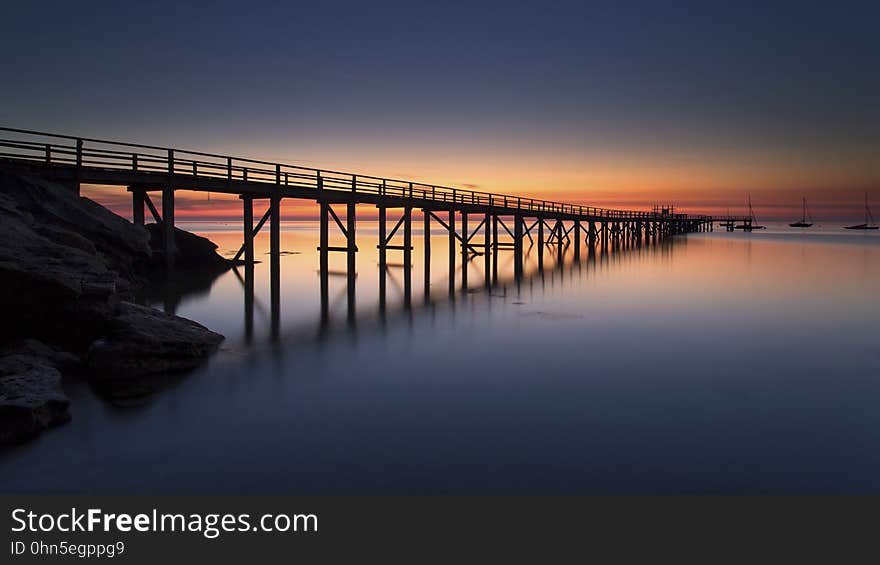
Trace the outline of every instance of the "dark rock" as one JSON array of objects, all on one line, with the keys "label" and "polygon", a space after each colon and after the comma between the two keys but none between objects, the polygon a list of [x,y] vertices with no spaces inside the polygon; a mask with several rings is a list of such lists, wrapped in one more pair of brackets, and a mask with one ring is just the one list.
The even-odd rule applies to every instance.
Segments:
[{"label": "dark rock", "polygon": [[[0,310],[13,322],[0,325],[0,342],[30,337],[62,345],[69,350],[84,353],[95,339],[108,333],[110,321],[117,317],[117,302],[145,294],[141,289],[160,281],[165,286],[171,284],[175,277],[166,280],[164,268],[155,264],[150,244],[150,234],[161,234],[153,225],[150,232],[142,226],[136,226],[90,200],[78,196],[65,187],[42,179],[15,175],[0,170]],[[209,282],[233,263],[216,253],[216,245],[209,240],[178,229],[176,236],[181,272],[198,273],[200,287],[203,279]]]},{"label": "dark rock", "polygon": [[[61,185],[42,179],[0,171],[0,307],[5,319],[0,326],[0,345],[18,342],[14,348],[5,345],[0,360],[0,441],[21,441],[69,418],[68,401],[60,389],[61,370],[78,364],[78,356],[88,357],[87,366],[96,369],[105,381],[180,371],[197,366],[224,338],[194,322],[128,303],[152,278],[163,258],[150,247],[150,235],[161,233],[134,224]],[[179,268],[206,275],[211,280],[234,263],[216,254],[216,246],[207,239],[176,229]],[[29,338],[35,338],[77,355],[65,354]]]},{"label": "dark rock", "polygon": [[0,193],[0,301],[0,309],[8,321],[0,326],[0,343],[17,338],[33,337],[56,342],[78,341],[78,337],[91,331],[100,331],[106,314],[113,308],[107,291],[119,278],[97,254],[87,252],[80,247],[71,247],[51,240],[37,232],[34,216],[18,208],[8,195]]},{"label": "dark rock", "polygon": [[8,348],[0,353],[0,444],[21,442],[31,438],[48,428],[70,420],[69,401],[61,387],[61,375],[56,364],[63,364],[72,360],[40,343],[31,341],[16,347]]},{"label": "dark rock", "polygon": [[87,366],[95,372],[96,379],[124,380],[152,374],[169,373],[191,369],[201,364],[208,355],[215,351],[224,338],[220,335],[195,322],[177,316],[169,315],[152,308],[124,302],[119,305],[117,316],[110,323],[107,335],[96,340],[88,351]]},{"label": "dark rock", "polygon": [[[185,270],[189,269],[203,271],[224,272],[237,263],[220,255],[216,251],[218,246],[208,239],[175,227],[174,232],[176,251],[174,259],[175,270]],[[153,252],[154,263],[157,267],[162,267],[164,260],[164,239],[163,224],[152,223],[145,226],[150,236],[150,246]],[[159,268],[154,272],[162,272]]]},{"label": "dark rock", "polygon": [[[35,227],[56,244],[69,248],[79,248],[82,252],[93,246],[98,257],[107,268],[130,280],[140,277],[139,267],[144,265],[150,258],[149,236],[143,228],[135,225],[93,201],[79,196],[62,186],[39,178],[15,175],[0,171],[0,191],[13,203],[19,214],[26,214],[31,217],[30,225]],[[91,246],[82,241],[87,240]]]},{"label": "dark rock", "polygon": [[80,363],[80,359],[75,355],[66,351],[56,349],[42,342],[32,339],[28,339],[10,343],[0,353],[11,353],[27,355],[45,359],[48,363],[57,368],[62,369],[75,366]]}]

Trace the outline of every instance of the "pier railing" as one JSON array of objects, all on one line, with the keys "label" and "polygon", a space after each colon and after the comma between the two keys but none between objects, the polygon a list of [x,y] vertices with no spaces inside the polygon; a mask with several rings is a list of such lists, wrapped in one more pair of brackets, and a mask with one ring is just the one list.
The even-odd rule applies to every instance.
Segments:
[{"label": "pier railing", "polygon": [[64,135],[28,130],[0,127],[0,158],[84,169],[167,174],[169,178],[184,175],[203,178],[271,185],[288,189],[305,188],[335,194],[350,193],[427,200],[440,203],[496,207],[536,213],[559,214],[606,219],[649,220],[700,220],[708,217],[682,214],[665,215],[652,212],[585,206],[548,200],[479,191],[426,183],[381,177],[182,149]]}]

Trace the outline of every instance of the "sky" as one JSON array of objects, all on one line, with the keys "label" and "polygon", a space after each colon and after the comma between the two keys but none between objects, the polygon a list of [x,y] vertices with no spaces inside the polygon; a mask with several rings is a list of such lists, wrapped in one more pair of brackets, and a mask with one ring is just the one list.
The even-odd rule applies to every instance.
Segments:
[{"label": "sky", "polygon": [[[808,197],[815,216],[860,217],[865,192],[880,201],[880,3],[874,2],[461,2],[92,2],[16,2],[0,8],[0,125],[60,133],[192,149],[427,182],[596,205],[637,208],[670,202],[689,212],[742,212],[748,192],[764,218],[799,215],[801,196]],[[238,201],[204,195],[179,198],[179,217],[239,217]],[[116,189],[101,194],[121,202],[127,197]]]}]

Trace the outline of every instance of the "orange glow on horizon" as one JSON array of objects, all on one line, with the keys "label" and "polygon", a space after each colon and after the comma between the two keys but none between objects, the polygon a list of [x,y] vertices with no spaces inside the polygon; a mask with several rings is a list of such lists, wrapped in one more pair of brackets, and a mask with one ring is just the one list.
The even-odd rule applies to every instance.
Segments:
[{"label": "orange glow on horizon", "polygon": [[[801,196],[807,197],[815,218],[840,219],[861,217],[864,192],[869,192],[872,201],[880,201],[880,168],[859,155],[845,157],[781,151],[734,152],[729,155],[666,152],[625,154],[601,150],[543,148],[530,144],[516,145],[514,141],[479,149],[462,144],[451,149],[431,141],[396,152],[393,162],[381,148],[340,146],[311,148],[337,156],[337,160],[319,164],[316,160],[298,161],[284,158],[280,153],[302,154],[303,148],[292,147],[285,151],[274,150],[266,159],[338,170],[353,170],[373,175],[510,195],[524,196],[599,207],[648,210],[655,204],[674,204],[681,212],[716,214],[744,214],[747,193],[751,193],[758,218],[786,220],[799,217]],[[242,207],[237,196],[180,191],[176,196],[177,216],[180,220],[240,220]],[[122,187],[90,187],[83,192],[122,215],[130,218],[130,196]],[[318,217],[314,201],[285,199],[283,213],[286,219],[313,219]],[[361,205],[358,216],[375,218],[375,209]]]},{"label": "orange glow on horizon", "polygon": [[[531,190],[532,196],[575,204],[622,209],[649,210],[654,204],[674,204],[678,210],[685,213],[723,215],[730,213],[736,215],[746,213],[746,192],[717,191],[651,191],[614,193],[610,191],[592,192],[585,196],[569,193],[541,194]],[[825,219],[832,220],[859,219],[863,213],[864,192],[853,190],[842,193],[830,193],[826,191],[767,190],[750,192],[757,217],[767,220],[794,220],[801,215],[801,197],[806,196],[813,217],[817,220]],[[175,200],[177,221],[239,221],[242,216],[242,205],[237,196],[218,193],[204,193],[181,190],[176,192]],[[126,218],[131,218],[131,197],[124,187],[104,186],[83,186],[82,195],[92,199]],[[282,215],[285,220],[317,220],[317,205],[311,200],[284,199],[282,206]],[[358,218],[375,219],[377,215],[375,207],[363,205],[358,207]],[[257,199],[254,212],[257,219],[263,214],[262,205]],[[153,193],[154,205],[161,211],[161,195]],[[880,200],[877,195],[869,195],[873,202]],[[151,221],[147,210],[147,220]]]}]

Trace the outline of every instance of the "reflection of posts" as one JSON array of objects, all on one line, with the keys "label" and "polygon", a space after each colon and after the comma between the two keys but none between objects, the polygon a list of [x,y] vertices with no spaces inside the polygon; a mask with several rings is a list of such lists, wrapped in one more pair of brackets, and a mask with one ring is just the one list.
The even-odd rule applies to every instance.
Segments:
[{"label": "reflection of posts", "polygon": [[320,302],[320,327],[322,332],[327,328],[329,320],[329,273],[327,269],[319,269],[319,276],[321,289]]},{"label": "reflection of posts", "polygon": [[249,343],[253,340],[254,316],[254,288],[253,265],[245,265],[244,301],[245,331],[246,342]]},{"label": "reflection of posts", "polygon": [[587,260],[588,264],[595,265],[596,255],[596,249],[595,240],[591,238],[588,242],[587,253]]},{"label": "reflection of posts", "polygon": [[356,273],[354,269],[347,270],[347,321],[350,326],[354,326],[356,319]]}]

